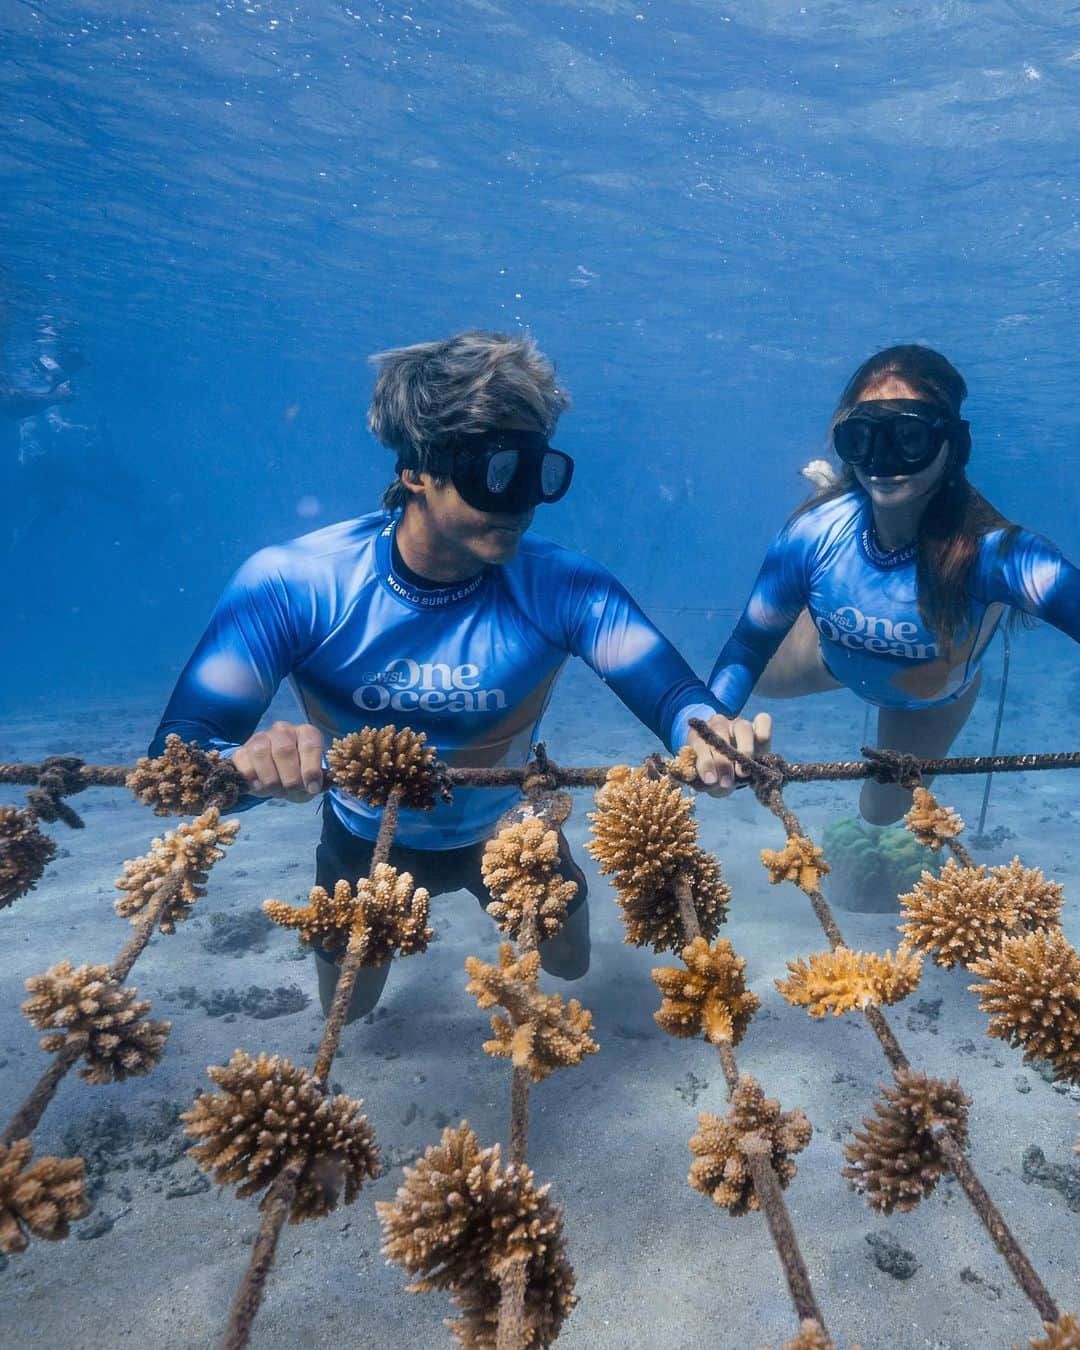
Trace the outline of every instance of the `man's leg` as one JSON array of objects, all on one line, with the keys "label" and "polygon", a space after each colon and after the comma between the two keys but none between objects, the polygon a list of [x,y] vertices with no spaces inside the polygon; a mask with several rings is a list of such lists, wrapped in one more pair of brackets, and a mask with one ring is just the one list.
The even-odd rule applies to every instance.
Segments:
[{"label": "man's leg", "polygon": [[[390,971],[391,961],[386,961],[380,966],[364,968],[359,970],[346,1018],[346,1024],[350,1024],[372,1011],[379,1001]],[[315,955],[320,1001],[324,1015],[328,1015],[338,983],[340,967],[316,950]]]},{"label": "man's leg", "polygon": [[[316,883],[332,895],[337,880],[345,879],[354,886],[359,878],[368,875],[374,850],[373,844],[352,834],[338,820],[328,800],[323,798],[323,832],[316,853]],[[362,968],[358,973],[345,1023],[352,1023],[371,1011],[377,1004],[389,975],[391,961],[386,961],[380,966]],[[332,958],[316,949],[315,954],[320,1000],[324,1015],[328,1015],[338,982],[339,967]]]}]

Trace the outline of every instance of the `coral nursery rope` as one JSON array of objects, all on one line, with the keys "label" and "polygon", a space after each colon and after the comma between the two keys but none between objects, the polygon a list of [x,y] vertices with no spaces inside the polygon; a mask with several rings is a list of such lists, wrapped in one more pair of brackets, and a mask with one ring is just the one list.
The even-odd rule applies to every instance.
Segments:
[{"label": "coral nursery rope", "polygon": [[[923,776],[968,775],[1080,768],[1080,751],[1009,755],[995,755],[912,760]],[[873,752],[873,758],[852,761],[788,762],[777,756],[768,756],[757,762],[769,761],[784,782],[845,781],[889,778],[887,761],[883,764],[880,752]],[[486,787],[524,787],[537,776],[539,759],[524,767],[483,769],[443,766],[445,781],[451,786]],[[91,765],[78,761],[76,767],[67,771],[66,778],[73,786],[63,788],[67,793],[92,786],[122,787],[135,766],[122,764]],[[606,780],[607,767],[565,767],[543,757],[542,784],[546,787],[580,788],[601,787]],[[37,786],[49,763],[0,763],[0,784]],[[713,735],[712,744],[726,753],[728,746]],[[326,774],[324,784],[329,787],[331,779]],[[695,720],[695,730],[704,726]]]},{"label": "coral nursery rope", "polygon": [[[234,1300],[223,1344],[223,1350],[241,1350],[248,1345],[254,1321],[259,1309],[266,1281],[273,1263],[281,1230],[292,1206],[305,1164],[305,1157],[299,1156],[286,1164],[267,1193],[263,1217],[248,1266]],[[345,1024],[354,986],[365,955],[364,948],[357,946],[348,952],[342,964],[333,1001],[326,1020],[314,1071],[320,1086],[325,1087]],[[380,823],[368,877],[374,877],[376,868],[387,861],[397,826],[400,791],[395,789],[389,796]]]},{"label": "coral nursery rope", "polygon": [[[784,1272],[793,1305],[800,1320],[815,1319],[825,1332],[825,1323],[816,1301],[809,1275],[780,1185],[771,1161],[771,1148],[759,1134],[748,1138],[744,1154],[753,1177],[756,1194]],[[688,883],[681,878],[676,881],[676,892],[685,940],[687,944],[702,934]],[[717,1046],[730,1096],[739,1083],[739,1071],[731,1044],[721,1043]]]},{"label": "coral nursery rope", "polygon": [[[950,1131],[941,1125],[933,1133],[943,1156],[1019,1285],[1044,1322],[1057,1322],[1061,1315],[1059,1309]],[[799,821],[782,799],[783,781],[794,781],[786,771],[796,766],[776,765],[777,757],[767,755],[754,759],[723,742],[704,722],[693,718],[690,724],[706,742],[732,759],[746,772],[757,797],[782,823],[789,838],[807,836]],[[911,1064],[879,1007],[870,1006],[862,1010],[893,1069],[909,1069]],[[825,898],[817,888],[805,891],[833,948],[846,945]],[[915,768],[909,757],[885,753],[878,761],[884,778],[892,765],[892,782],[908,779]],[[913,761],[927,773],[940,772],[935,766],[949,761]],[[961,844],[957,857],[970,863],[970,856]],[[986,772],[986,756],[981,770],[961,769],[957,772]],[[1080,761],[1080,755],[1050,757]],[[1059,763],[1031,767],[1073,767]],[[1032,756],[1019,759],[1044,759],[1049,757]]]}]

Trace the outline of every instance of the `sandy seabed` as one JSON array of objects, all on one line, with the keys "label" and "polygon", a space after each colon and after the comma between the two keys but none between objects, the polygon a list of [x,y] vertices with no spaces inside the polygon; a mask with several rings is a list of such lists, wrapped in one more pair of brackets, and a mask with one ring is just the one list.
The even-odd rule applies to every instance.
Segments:
[{"label": "sandy seabed", "polygon": [[[267,896],[298,902],[312,883],[319,819],[314,806],[271,803],[250,812],[192,918],[171,937],[156,936],[129,980],[173,1026],[161,1065],[149,1077],[92,1089],[71,1073],[36,1134],[37,1154],[83,1152],[96,1193],[93,1211],[63,1244],[37,1243],[0,1264],[0,1346],[67,1350],[133,1345],[186,1350],[216,1345],[259,1223],[257,1206],[211,1184],[188,1158],[176,1118],[237,1046],[311,1065],[322,1025],[312,963],[289,933],[264,926],[257,911]],[[698,1110],[724,1112],[727,1094],[716,1053],[703,1041],[672,1041],[652,1021],[659,998],[648,971],[671,960],[628,947],[611,891],[584,850],[589,799],[580,793],[566,833],[591,882],[592,969],[573,987],[545,976],[544,987],[575,995],[593,1012],[600,1053],[533,1089],[530,1164],[563,1206],[580,1301],[560,1337],[567,1350],[635,1346],[667,1350],[778,1346],[796,1330],[780,1269],[760,1214],[733,1220],[685,1183]],[[859,1340],[868,1350],[977,1350],[1026,1344],[1041,1328],[957,1185],[949,1180],[911,1214],[877,1217],[840,1177],[843,1144],[870,1109],[887,1069],[876,1039],[859,1017],[811,1021],[774,990],[787,961],[827,945],[805,897],[791,886],[769,887],[757,853],[782,841],[778,823],[747,794],[699,804],[702,843],[721,857],[734,897],[725,929],[764,1004],[737,1053],[739,1065],[787,1108],[803,1107],[815,1130],[786,1196],[818,1299],[837,1345]],[[351,1208],[284,1231],[252,1342],[256,1348],[450,1346],[448,1297],[404,1294],[404,1274],[383,1261],[373,1200],[392,1197],[406,1164],[466,1116],[485,1145],[506,1138],[509,1066],[481,1052],[489,1021],[465,992],[465,955],[494,959],[499,934],[470,895],[432,902],[437,939],[426,955],[397,963],[374,1017],[346,1029],[332,1081],[365,1102],[388,1165]],[[926,966],[919,991],[887,1015],[915,1067],[960,1081],[972,1098],[970,1158],[1063,1311],[1080,1312],[1080,1161],[1074,1157],[1079,1090],[1052,1086],[1003,1042],[989,1039],[966,973]],[[25,979],[67,955],[76,963],[111,961],[129,929],[111,909],[121,865],[176,822],[155,818],[122,790],[92,789],[75,800],[87,828],[50,827],[61,851],[37,890],[0,915],[0,1094],[5,1118],[46,1066],[36,1033],[19,1011]],[[1048,773],[997,777],[987,823],[1013,835],[978,861],[1005,862],[1015,853],[1066,887],[1065,934],[1080,944],[1080,774]],[[1014,658],[1002,752],[1080,748],[1080,666],[1065,639],[1045,632],[1022,636]],[[131,761],[145,749],[164,699],[25,710],[5,724],[0,757],[27,760],[67,750],[95,762]],[[543,729],[551,754],[569,764],[636,760],[656,746],[586,669],[568,670]],[[862,741],[863,707],[845,693],[776,706],[777,748],[794,760],[851,755]],[[852,785],[791,787],[790,802],[814,836],[855,806]],[[836,912],[851,947],[896,947],[895,915]],[[954,752],[988,751],[996,700],[993,656],[982,698]],[[984,780],[952,778],[937,790],[975,829]],[[292,717],[288,695],[273,714]],[[1032,1145],[1046,1163],[1032,1172]]]}]

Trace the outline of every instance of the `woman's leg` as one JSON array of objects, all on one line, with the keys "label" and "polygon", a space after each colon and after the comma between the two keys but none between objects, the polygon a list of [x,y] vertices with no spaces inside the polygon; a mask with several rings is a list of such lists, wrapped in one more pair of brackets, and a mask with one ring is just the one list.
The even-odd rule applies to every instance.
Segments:
[{"label": "woman's leg", "polygon": [[[879,710],[877,743],[879,748],[897,750],[923,758],[936,758],[944,756],[967,719],[975,702],[981,681],[981,670],[960,698],[936,707],[908,710],[883,708]],[[868,780],[863,786],[860,798],[860,812],[869,823],[880,825],[891,824],[900,818],[911,806],[911,792],[894,784],[880,784]]]},{"label": "woman's leg", "polygon": [[821,656],[819,636],[808,610],[804,609],[759,678],[753,692],[759,696],[773,698],[794,698],[841,688],[840,684],[827,669]]}]

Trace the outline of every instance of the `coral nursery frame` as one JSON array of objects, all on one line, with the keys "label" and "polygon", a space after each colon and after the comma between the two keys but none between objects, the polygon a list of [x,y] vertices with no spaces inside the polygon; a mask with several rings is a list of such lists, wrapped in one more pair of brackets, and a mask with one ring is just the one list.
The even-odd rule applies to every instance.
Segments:
[{"label": "coral nursery frame", "polygon": [[[383,811],[370,874],[354,886],[340,880],[332,896],[315,886],[305,908],[267,901],[267,915],[339,958],[337,987],[312,1070],[237,1050],[229,1064],[208,1069],[218,1091],[202,1093],[183,1117],[197,1163],[241,1195],[261,1194],[262,1221],[222,1339],[228,1350],[248,1345],[284,1223],[315,1219],[354,1199],[379,1166],[379,1147],[359,1101],[329,1091],[329,1076],[360,970],[427,947],[428,895],[388,863],[400,806],[425,810],[460,787],[518,786],[523,802],[504,817],[483,858],[492,915],[506,936],[497,966],[469,957],[469,989],[481,1008],[499,1007],[485,1051],[511,1061],[508,1162],[497,1144],[483,1149],[467,1122],[450,1129],[410,1168],[394,1201],[379,1203],[386,1255],[414,1277],[411,1291],[447,1290],[460,1312],[450,1326],[461,1345],[506,1350],[552,1344],[577,1299],[558,1208],[527,1166],[530,1084],[597,1051],[589,1011],[538,988],[539,942],[559,931],[575,888],[558,873],[558,828],[572,809],[566,789],[596,789],[589,850],[613,883],[630,942],[681,955],[681,965],[653,970],[663,999],[655,1020],[677,1038],[704,1035],[717,1049],[732,1103],[725,1118],[701,1113],[689,1182],[734,1216],[761,1210],[781,1262],[798,1327],[784,1350],[826,1350],[832,1346],[783,1197],[812,1129],[801,1110],[784,1111],[738,1068],[735,1052],[761,1001],[744,984],[745,963],[718,934],[730,896],[717,861],[699,847],[693,810],[694,758],[652,756],[637,768],[566,768],[553,763],[539,744],[525,768],[451,769],[410,729],[367,728],[333,743],[325,779]],[[914,1069],[880,1008],[912,993],[924,958],[970,969],[992,1034],[1049,1063],[1056,1078],[1080,1082],[1080,958],[1060,930],[1061,891],[1033,868],[977,866],[959,838],[964,824],[921,785],[928,776],[1078,768],[1080,752],[926,760],[868,748],[856,762],[792,764],[775,755],[746,757],[695,721],[697,733],[736,760],[757,798],[782,823],[786,844],[761,854],[771,882],[790,881],[807,895],[830,949],[790,965],[779,992],[814,1017],[854,1013],[867,1019],[893,1071],[893,1083],[845,1150],[847,1182],[880,1212],[912,1208],[952,1174],[1045,1328],[1028,1350],[1078,1350],[1080,1318],[1061,1312],[966,1157],[968,1100],[959,1083],[932,1079]],[[0,1252],[21,1252],[32,1239],[59,1240],[89,1211],[82,1158],[33,1158],[32,1136],[64,1075],[82,1059],[81,1076],[92,1085],[150,1072],[170,1032],[123,983],[155,932],[173,933],[205,890],[208,874],[241,827],[221,817],[245,789],[231,763],[171,736],[163,756],[129,765],[88,765],[66,754],[35,764],[0,764],[0,782],[29,787],[23,808],[0,807],[0,910],[31,891],[56,851],[42,824],[83,825],[66,798],[89,786],[127,786],[159,815],[194,815],[124,868],[116,909],[134,928],[111,966],[74,966],[68,959],[27,980],[26,1012],[53,1058],[0,1135]],[[898,783],[914,791],[906,824],[921,844],[953,857],[904,896],[904,941],[894,955],[851,951],[819,886],[829,866],[783,798],[787,783],[861,778]]]}]

